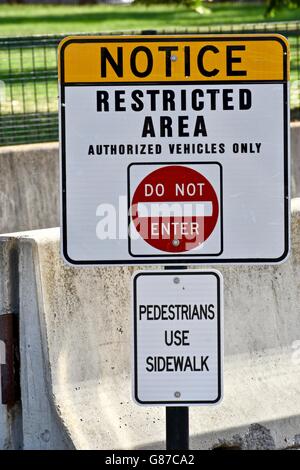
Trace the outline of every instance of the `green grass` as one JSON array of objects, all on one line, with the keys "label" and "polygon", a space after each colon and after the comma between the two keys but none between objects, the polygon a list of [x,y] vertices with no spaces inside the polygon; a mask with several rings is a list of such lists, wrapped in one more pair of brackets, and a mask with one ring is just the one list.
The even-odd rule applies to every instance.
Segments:
[{"label": "green grass", "polygon": [[[265,21],[264,14],[264,6],[249,3],[241,5],[228,2],[209,6],[211,14],[201,15],[194,11],[181,6],[160,5],[148,7],[141,5],[94,5],[90,6],[36,5],[0,5],[0,36],[67,33],[77,32],[124,31],[146,29],[195,27],[254,22],[260,22]],[[283,21],[300,20],[300,8],[283,9],[267,21]]]}]

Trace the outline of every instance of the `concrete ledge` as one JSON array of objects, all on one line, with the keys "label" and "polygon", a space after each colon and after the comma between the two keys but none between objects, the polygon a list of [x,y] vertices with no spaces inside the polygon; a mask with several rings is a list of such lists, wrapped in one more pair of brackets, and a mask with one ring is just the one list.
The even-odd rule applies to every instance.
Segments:
[{"label": "concrete ledge", "polygon": [[[165,429],[165,408],[140,408],[132,402],[130,392],[130,346],[131,338],[130,278],[134,268],[71,268],[62,263],[59,253],[59,228],[2,237],[1,243],[6,244],[16,237],[19,250],[21,359],[22,369],[21,377],[24,448],[131,449],[135,448],[164,449]],[[285,448],[299,445],[300,425],[300,359],[299,305],[300,301],[300,198],[292,203],[292,253],[287,262],[277,266],[218,266],[225,280],[225,397],[220,407],[191,407],[191,445],[193,449],[236,446],[243,449],[270,448]]]},{"label": "concrete ledge", "polygon": [[58,142],[48,142],[46,143],[25,144],[10,146],[4,146],[0,147],[0,155],[4,154],[5,155],[10,154],[10,155],[18,153],[21,154],[32,154],[36,153],[40,154],[44,152],[50,152],[48,151],[58,152],[59,146]]}]

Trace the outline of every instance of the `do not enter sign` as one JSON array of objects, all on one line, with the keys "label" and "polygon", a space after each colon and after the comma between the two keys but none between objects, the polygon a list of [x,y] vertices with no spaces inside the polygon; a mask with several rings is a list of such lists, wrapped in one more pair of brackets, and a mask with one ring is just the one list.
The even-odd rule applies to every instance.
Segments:
[{"label": "do not enter sign", "polygon": [[221,252],[221,241],[220,230],[222,214],[221,185],[221,165],[214,163],[196,164],[190,165],[184,164],[153,165],[134,164],[129,167],[129,186],[131,195],[129,201],[130,223],[130,250],[133,255],[149,255],[151,250],[154,257],[158,251],[177,254],[193,251],[198,253]]},{"label": "do not enter sign", "polygon": [[203,243],[211,234],[216,225],[219,214],[219,205],[217,195],[211,183],[200,173],[191,168],[181,165],[169,165],[155,170],[144,178],[135,191],[132,201],[132,218],[136,228],[144,240],[152,246],[163,251],[176,253],[193,249]]}]

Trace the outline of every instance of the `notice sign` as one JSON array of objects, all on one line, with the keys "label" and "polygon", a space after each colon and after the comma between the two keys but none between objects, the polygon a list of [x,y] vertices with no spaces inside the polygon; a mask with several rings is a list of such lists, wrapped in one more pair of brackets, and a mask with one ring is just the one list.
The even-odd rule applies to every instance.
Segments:
[{"label": "notice sign", "polygon": [[217,35],[70,37],[62,41],[59,51],[62,195],[62,249],[64,258],[71,264],[104,264],[231,263],[279,263],[287,257],[289,250],[289,119],[288,108],[289,52],[286,38],[275,35]]},{"label": "notice sign", "polygon": [[133,393],[136,403],[144,405],[187,405],[216,404],[222,399],[222,355],[223,341],[222,336],[223,320],[222,291],[223,287],[221,274],[216,271],[175,271],[139,272],[133,278],[133,298],[134,356]]}]

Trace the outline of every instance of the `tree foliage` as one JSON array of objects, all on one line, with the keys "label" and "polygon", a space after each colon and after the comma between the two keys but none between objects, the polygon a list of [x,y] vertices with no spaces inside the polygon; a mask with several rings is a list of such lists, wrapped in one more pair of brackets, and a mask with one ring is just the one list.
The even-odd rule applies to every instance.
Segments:
[{"label": "tree foliage", "polygon": [[300,0],[266,0],[267,6],[266,10],[266,14],[267,16],[271,15],[275,11],[285,7],[299,7],[300,5]]}]

